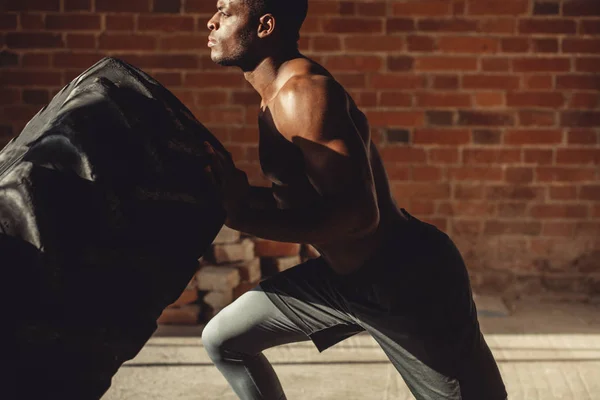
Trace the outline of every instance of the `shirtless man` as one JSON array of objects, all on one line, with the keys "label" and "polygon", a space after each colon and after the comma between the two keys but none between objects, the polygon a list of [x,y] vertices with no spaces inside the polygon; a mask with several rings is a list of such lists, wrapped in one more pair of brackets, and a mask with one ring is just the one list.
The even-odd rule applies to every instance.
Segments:
[{"label": "shirtless man", "polygon": [[220,65],[239,67],[262,100],[259,115],[259,158],[264,173],[272,182],[272,188],[250,187],[246,175],[225,156],[206,145],[213,158],[212,175],[221,188],[229,227],[255,236],[277,241],[313,244],[321,256],[266,279],[217,314],[206,326],[201,337],[206,351],[240,399],[286,399],[277,376],[262,351],[276,345],[311,340],[320,352],[359,332],[366,331],[378,342],[417,399],[505,400],[506,392],[497,365],[480,331],[468,277],[462,257],[448,236],[433,226],[415,218],[394,203],[381,159],[371,139],[368,121],[344,89],[322,66],[298,53],[299,31],[307,12],[307,0],[218,0],[217,11],[208,23],[211,59]]}]

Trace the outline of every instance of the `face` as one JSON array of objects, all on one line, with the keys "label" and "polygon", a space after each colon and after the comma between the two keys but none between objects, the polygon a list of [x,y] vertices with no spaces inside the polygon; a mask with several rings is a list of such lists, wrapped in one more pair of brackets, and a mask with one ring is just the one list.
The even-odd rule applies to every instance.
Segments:
[{"label": "face", "polygon": [[242,66],[249,61],[252,46],[255,42],[257,37],[256,31],[250,22],[250,18],[248,6],[241,0],[219,0],[217,3],[217,11],[208,22],[207,26],[210,31],[208,46],[211,48],[211,58],[215,63],[226,66]]}]

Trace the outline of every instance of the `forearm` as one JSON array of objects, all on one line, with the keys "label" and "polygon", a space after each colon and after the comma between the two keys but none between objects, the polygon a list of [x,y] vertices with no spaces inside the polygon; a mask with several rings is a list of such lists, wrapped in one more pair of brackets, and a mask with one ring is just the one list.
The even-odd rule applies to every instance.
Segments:
[{"label": "forearm", "polygon": [[284,209],[270,208],[266,209],[246,208],[231,222],[230,227],[254,236],[275,241],[299,243],[309,243],[318,244],[363,234],[374,226],[378,220],[378,212],[369,207],[365,208],[358,200],[352,200],[351,196],[343,201],[333,201],[309,208],[295,209]]}]

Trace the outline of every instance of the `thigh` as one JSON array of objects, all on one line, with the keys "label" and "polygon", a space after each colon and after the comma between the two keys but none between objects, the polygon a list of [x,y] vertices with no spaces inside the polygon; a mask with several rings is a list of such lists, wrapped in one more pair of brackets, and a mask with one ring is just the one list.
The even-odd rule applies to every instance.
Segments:
[{"label": "thigh", "polygon": [[265,349],[282,344],[309,340],[309,337],[271,302],[262,290],[257,288],[245,293],[214,316],[205,327],[202,336],[205,345],[233,352],[238,352],[244,354],[257,354]]}]

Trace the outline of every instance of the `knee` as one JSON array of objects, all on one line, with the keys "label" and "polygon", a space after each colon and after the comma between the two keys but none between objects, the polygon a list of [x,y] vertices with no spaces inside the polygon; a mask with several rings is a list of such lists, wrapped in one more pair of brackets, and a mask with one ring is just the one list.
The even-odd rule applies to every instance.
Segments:
[{"label": "knee", "polygon": [[201,337],[202,343],[210,358],[214,360],[217,358],[219,358],[223,348],[224,340],[223,334],[219,328],[220,323],[219,318],[219,314],[218,314],[210,320],[203,329]]}]

